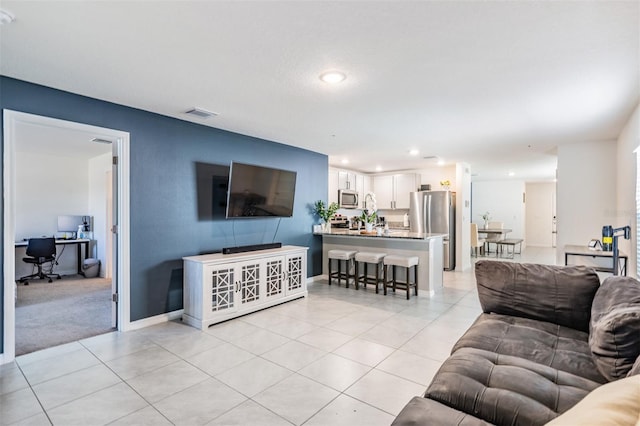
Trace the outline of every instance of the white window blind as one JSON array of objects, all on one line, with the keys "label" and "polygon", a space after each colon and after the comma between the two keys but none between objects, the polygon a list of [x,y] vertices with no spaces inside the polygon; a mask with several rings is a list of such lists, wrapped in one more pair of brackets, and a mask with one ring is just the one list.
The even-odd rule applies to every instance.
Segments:
[{"label": "white window blind", "polygon": [[640,146],[635,150],[637,163],[636,174],[636,276],[640,278],[640,214]]}]

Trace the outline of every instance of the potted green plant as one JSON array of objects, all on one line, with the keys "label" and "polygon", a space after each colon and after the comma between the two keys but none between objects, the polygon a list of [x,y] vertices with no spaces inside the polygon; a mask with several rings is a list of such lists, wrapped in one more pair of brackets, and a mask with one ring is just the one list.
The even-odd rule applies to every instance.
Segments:
[{"label": "potted green plant", "polygon": [[368,232],[372,232],[377,216],[377,204],[375,194],[370,192],[365,195],[365,207],[362,212],[359,218],[365,225],[365,230]]},{"label": "potted green plant", "polygon": [[335,202],[330,203],[327,208],[323,200],[319,200],[314,203],[314,210],[317,215],[323,220],[323,232],[330,232],[330,221],[335,215],[340,206]]}]

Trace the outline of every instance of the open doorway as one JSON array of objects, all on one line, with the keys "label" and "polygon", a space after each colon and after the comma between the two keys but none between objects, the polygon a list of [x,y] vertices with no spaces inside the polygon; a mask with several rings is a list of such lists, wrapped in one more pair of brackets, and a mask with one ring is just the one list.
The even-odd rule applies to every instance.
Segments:
[{"label": "open doorway", "polygon": [[[4,351],[1,362],[8,362],[16,355],[72,341],[115,329],[126,329],[128,322],[128,260],[128,223],[128,133],[109,129],[4,110],[4,192],[5,196],[4,213]],[[62,275],[62,280],[29,280],[28,287],[17,281],[24,273],[22,240],[41,236],[55,236],[57,240],[57,262],[53,271]],[[56,226],[60,215],[89,217],[90,229],[78,240],[79,234],[67,234]],[[91,270],[88,279],[83,274],[85,268],[99,261],[100,266]]]}]

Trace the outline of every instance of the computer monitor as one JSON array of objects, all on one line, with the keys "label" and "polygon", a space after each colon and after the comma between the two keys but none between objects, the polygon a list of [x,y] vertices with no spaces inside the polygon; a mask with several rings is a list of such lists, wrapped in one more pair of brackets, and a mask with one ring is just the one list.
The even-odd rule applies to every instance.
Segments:
[{"label": "computer monitor", "polygon": [[60,215],[62,216],[58,216],[58,220],[57,229],[58,232],[78,232],[78,225],[84,225],[83,217],[84,219],[88,216]]}]

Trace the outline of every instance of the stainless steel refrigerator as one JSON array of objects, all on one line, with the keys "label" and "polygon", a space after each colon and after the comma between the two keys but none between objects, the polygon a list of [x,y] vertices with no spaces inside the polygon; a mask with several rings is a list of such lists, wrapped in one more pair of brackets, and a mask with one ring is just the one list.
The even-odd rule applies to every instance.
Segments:
[{"label": "stainless steel refrigerator", "polygon": [[444,270],[453,270],[455,267],[455,193],[450,191],[419,191],[410,193],[410,209],[409,216],[411,232],[439,233],[444,234]]}]

